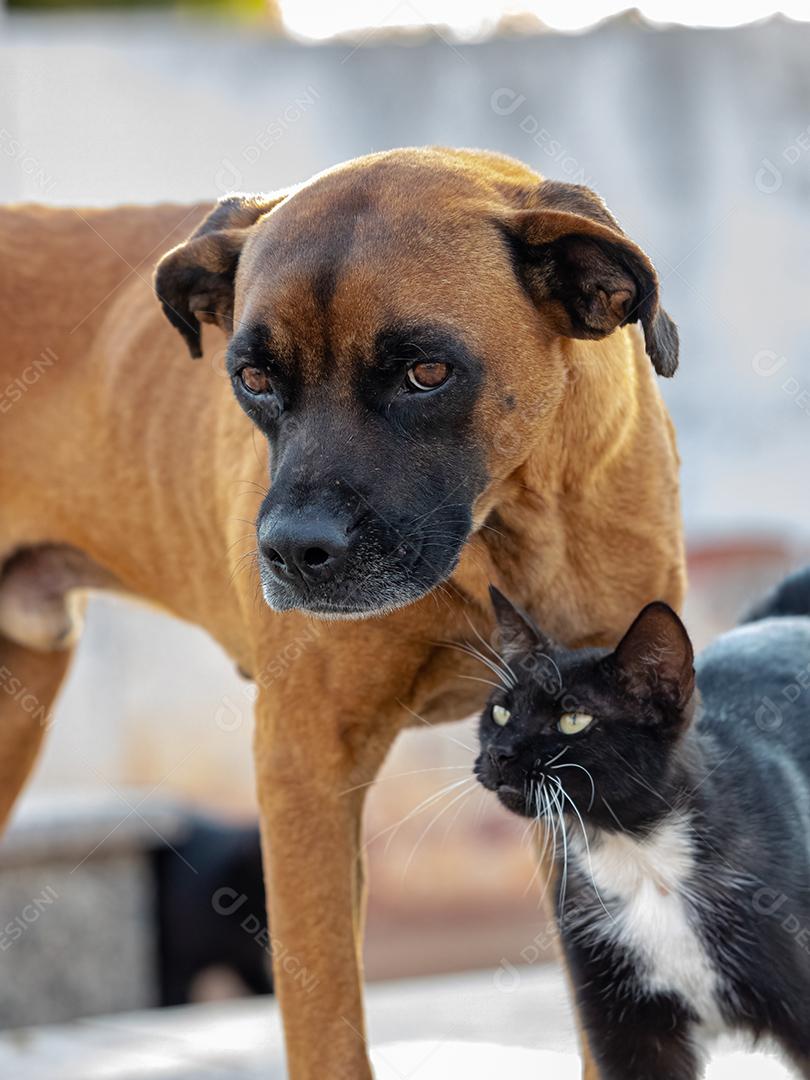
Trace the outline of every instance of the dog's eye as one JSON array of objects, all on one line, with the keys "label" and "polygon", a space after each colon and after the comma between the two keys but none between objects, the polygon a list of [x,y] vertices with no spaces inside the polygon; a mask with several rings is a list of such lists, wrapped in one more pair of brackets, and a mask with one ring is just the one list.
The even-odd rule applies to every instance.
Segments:
[{"label": "dog's eye", "polygon": [[495,704],[492,708],[492,718],[497,725],[503,727],[508,723],[511,717],[511,712],[503,706]]},{"label": "dog's eye", "polygon": [[410,366],[407,372],[407,379],[410,386],[419,391],[426,391],[434,389],[442,385],[449,377],[452,369],[449,364],[443,362],[421,361]]},{"label": "dog's eye", "polygon": [[593,722],[593,717],[586,713],[568,713],[561,716],[558,725],[560,732],[566,735],[574,735],[586,729]]},{"label": "dog's eye", "polygon": [[251,394],[258,395],[270,393],[273,389],[271,380],[267,372],[260,368],[252,366],[247,366],[240,369],[238,377],[243,387]]}]

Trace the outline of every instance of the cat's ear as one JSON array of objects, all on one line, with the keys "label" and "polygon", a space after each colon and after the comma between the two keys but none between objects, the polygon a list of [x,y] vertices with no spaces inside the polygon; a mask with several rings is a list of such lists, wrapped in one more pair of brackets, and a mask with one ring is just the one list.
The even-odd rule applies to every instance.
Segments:
[{"label": "cat's ear", "polygon": [[491,584],[489,590],[499,632],[499,643],[502,654],[507,661],[517,656],[525,655],[540,647],[548,647],[551,643],[537,628],[528,615],[515,605],[499,590]]},{"label": "cat's ear", "polygon": [[652,602],[642,610],[624,636],[611,657],[625,687],[636,696],[662,699],[682,710],[689,702],[695,690],[694,653],[688,633],[677,614],[664,602]]}]

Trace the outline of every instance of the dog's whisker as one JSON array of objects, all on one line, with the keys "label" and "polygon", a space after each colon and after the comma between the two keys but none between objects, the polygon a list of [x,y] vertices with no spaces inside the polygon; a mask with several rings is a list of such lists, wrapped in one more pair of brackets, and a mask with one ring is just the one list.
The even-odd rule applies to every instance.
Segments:
[{"label": "dog's whisker", "polygon": [[237,544],[241,543],[250,542],[255,543],[255,533],[251,533],[237,538],[228,545],[225,550],[229,553]]},{"label": "dog's whisker", "polygon": [[[252,566],[257,566],[258,562],[258,553],[255,548],[244,553],[237,561],[230,576],[229,584],[233,585],[239,573]],[[260,582],[257,582],[257,587],[260,587]]]},{"label": "dog's whisker", "polygon": [[491,532],[497,536],[504,539],[506,538],[506,534],[485,523],[480,524],[477,531],[483,531],[485,530]]},{"label": "dog's whisker", "polygon": [[251,478],[237,478],[232,481],[232,484],[243,484],[250,485],[263,494],[267,494],[267,489]]}]

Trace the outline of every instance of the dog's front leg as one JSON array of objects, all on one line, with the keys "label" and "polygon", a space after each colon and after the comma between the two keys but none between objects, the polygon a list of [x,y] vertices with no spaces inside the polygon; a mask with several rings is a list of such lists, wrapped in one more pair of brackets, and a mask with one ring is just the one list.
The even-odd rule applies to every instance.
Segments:
[{"label": "dog's front leg", "polygon": [[340,702],[303,693],[296,708],[289,705],[292,697],[261,692],[257,704],[255,752],[276,987],[283,1015],[290,1080],[371,1080],[363,1010],[361,957],[364,901],[363,861],[361,857],[361,819],[366,786],[375,775],[395,734],[376,727],[362,734],[355,716],[340,715]]}]

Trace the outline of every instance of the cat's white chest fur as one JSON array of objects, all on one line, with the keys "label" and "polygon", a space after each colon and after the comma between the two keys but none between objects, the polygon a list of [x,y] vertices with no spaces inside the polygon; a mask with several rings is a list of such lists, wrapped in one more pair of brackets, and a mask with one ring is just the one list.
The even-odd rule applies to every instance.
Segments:
[{"label": "cat's white chest fur", "polygon": [[604,833],[592,843],[589,858],[581,838],[572,839],[571,848],[579,869],[586,877],[593,879],[610,917],[604,913],[585,931],[606,936],[639,960],[639,981],[652,993],[678,994],[712,1029],[722,1027],[717,1001],[718,978],[692,923],[685,897],[695,867],[690,827],[682,817],[671,815],[642,841],[620,833]]}]

